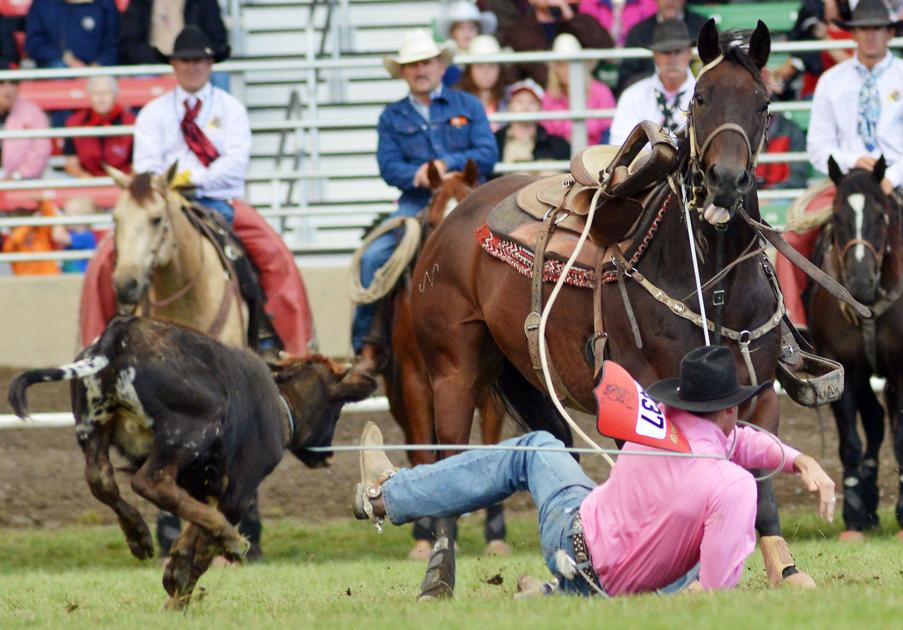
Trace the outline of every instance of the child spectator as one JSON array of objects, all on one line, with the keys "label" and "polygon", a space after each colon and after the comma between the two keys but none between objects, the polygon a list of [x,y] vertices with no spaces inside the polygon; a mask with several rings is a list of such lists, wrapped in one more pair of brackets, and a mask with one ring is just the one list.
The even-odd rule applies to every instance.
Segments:
[{"label": "child spectator", "polygon": [[[458,0],[449,6],[447,12],[437,20],[437,32],[443,40],[453,40],[457,51],[464,51],[469,49],[474,38],[480,35],[491,35],[495,32],[497,24],[495,16],[490,12],[481,12],[470,0]],[[450,63],[443,78],[443,84],[450,87],[456,85],[461,79],[462,71],[460,67]]]},{"label": "child spectator", "polygon": [[[504,82],[502,78],[502,67],[496,63],[473,63],[465,67],[458,88],[477,97],[483,105],[487,115],[500,111],[504,96]],[[479,35],[472,40],[467,53],[474,56],[498,54],[502,51],[496,39],[490,35]],[[501,126],[497,123],[490,123],[494,132]]]},{"label": "child spectator", "polygon": [[592,16],[607,30],[618,46],[623,46],[628,32],[639,22],[655,14],[657,9],[656,0],[581,0],[578,9],[581,13]]},{"label": "child spectator", "polygon": [[[546,111],[558,111],[570,109],[569,88],[569,62],[551,62],[549,66],[547,87],[542,103],[542,109]],[[611,90],[605,85],[592,77],[589,66],[585,66],[586,108],[590,109],[615,108],[615,100]],[[612,118],[596,118],[586,120],[589,145],[598,144],[607,139],[607,134],[612,122]],[[568,119],[542,121],[542,124],[549,133],[560,136],[570,141],[571,137],[572,122]],[[566,33],[558,36],[554,43],[553,52],[569,53],[578,52],[582,49],[576,37]]]},{"label": "child spectator", "polygon": [[[3,253],[37,253],[50,252],[56,249],[53,237],[64,234],[65,229],[60,226],[43,226],[20,226],[13,228],[3,242]],[[57,262],[52,260],[35,260],[10,263],[14,275],[55,275],[59,273],[59,266]],[[43,216],[56,216],[57,212],[53,205],[48,201],[41,201],[35,214]]]},{"label": "child spectator", "polygon": [[69,67],[78,68],[90,65],[116,65],[118,61],[119,13],[114,0],[33,0],[26,17],[26,32],[25,49],[28,56],[40,67]]},{"label": "child spectator", "polygon": [[[77,224],[66,227],[56,226],[56,230],[52,235],[53,241],[56,246],[68,251],[79,250],[95,250],[97,245],[97,236],[88,224]],[[84,197],[70,199],[65,205],[64,214],[68,216],[85,216],[99,212],[91,199]],[[88,259],[79,260],[63,260],[61,270],[65,273],[84,273],[87,267]]]},{"label": "child spectator", "polygon": [[[32,179],[41,177],[47,165],[52,147],[50,138],[23,138],[21,139],[3,139],[0,143],[2,172],[0,178],[7,180]],[[49,126],[47,116],[37,105],[18,96],[18,83],[9,79],[0,81],[0,122],[7,131],[26,129],[45,129]]]},{"label": "child spectator", "polygon": [[[96,177],[105,175],[103,164],[107,164],[125,172],[131,172],[132,150],[133,137],[129,134],[121,136],[79,137],[66,139],[63,152],[66,157],[64,171],[74,177]],[[114,78],[107,76],[96,76],[87,81],[87,91],[90,103],[90,107],[77,111],[66,120],[66,127],[100,127],[130,125],[134,123],[136,117],[116,103],[118,84]]]},{"label": "child spectator", "polygon": [[[551,134],[542,126],[533,121],[512,122],[498,130],[495,135],[502,161],[507,163],[530,162],[541,160],[566,160],[570,158],[570,147],[568,142],[562,138]],[[506,102],[508,112],[526,112],[535,113],[541,111],[544,94],[542,88],[529,78],[509,86]]]}]

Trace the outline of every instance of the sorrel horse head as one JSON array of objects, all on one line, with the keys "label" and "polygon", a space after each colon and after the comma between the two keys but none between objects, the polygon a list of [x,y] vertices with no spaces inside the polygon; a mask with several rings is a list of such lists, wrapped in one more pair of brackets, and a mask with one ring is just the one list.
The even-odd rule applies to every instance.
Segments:
[{"label": "sorrel horse head", "polygon": [[[887,166],[882,156],[872,171],[855,168],[844,176],[833,158],[829,158],[829,174],[836,186],[832,218],[821,234],[816,256],[825,271],[843,284],[857,300],[870,306],[875,316],[869,320],[857,317],[819,286],[813,287],[809,302],[809,321],[814,342],[819,352],[842,363],[844,367],[844,388],[842,397],[831,405],[839,433],[839,448],[844,478],[843,515],[847,530],[841,536],[845,539],[861,539],[861,532],[878,526],[879,489],[877,483],[879,450],[884,437],[884,412],[870,384],[872,374],[887,379],[884,392],[894,434],[894,452],[899,465],[903,465],[903,310],[903,237],[901,231],[901,209],[880,187]],[[897,522],[903,527],[903,483],[901,479],[896,510]],[[861,418],[866,440],[864,446],[857,428],[857,412]]]},{"label": "sorrel horse head", "polygon": [[175,163],[163,177],[147,173],[130,176],[110,167],[108,172],[122,191],[113,210],[117,256],[113,279],[118,308],[132,311],[150,309],[149,315],[195,328],[228,345],[247,346],[248,309],[237,288],[225,272],[224,265],[213,244],[202,235],[186,215],[188,202],[171,186],[176,169]]},{"label": "sorrel horse head", "polygon": [[[622,285],[638,327],[635,334],[617,283],[605,283],[601,290],[608,356],[625,367],[643,385],[678,374],[680,360],[688,351],[703,344],[703,332],[690,313],[700,313],[684,211],[687,202],[708,314],[719,319],[725,343],[734,353],[739,379],[761,382],[774,378],[779,354],[779,323],[783,309],[771,265],[759,250],[759,234],[740,215],[740,208],[752,219],[760,218],[753,172],[768,120],[768,95],[759,73],[770,53],[770,32],[760,21],[745,50],[731,33],[721,39],[711,19],[700,32],[698,49],[705,68],[696,85],[687,134],[679,139],[678,166],[648,197],[639,219],[643,248],[628,257]],[[438,444],[467,442],[477,395],[488,383],[499,382],[503,392],[530,428],[550,430],[569,443],[571,433],[561,422],[532,366],[523,324],[531,309],[530,280],[499,259],[486,255],[474,235],[486,225],[489,210],[534,179],[515,175],[488,183],[469,197],[440,225],[425,246],[415,269],[413,281],[424,288],[413,293],[412,309],[416,334],[433,384]],[[565,285],[550,316],[546,336],[550,358],[575,405],[589,411],[595,409],[593,368],[585,357],[585,346],[594,336],[592,291]],[[769,481],[760,482],[757,523],[770,582],[812,582],[787,561],[773,489]],[[769,389],[757,399],[753,421],[768,429],[777,430],[778,410],[775,392]],[[616,240],[602,233],[597,215],[589,233],[592,241],[606,245]],[[712,307],[713,291],[725,300],[719,310]],[[639,275],[658,289],[649,291],[639,280]]]}]

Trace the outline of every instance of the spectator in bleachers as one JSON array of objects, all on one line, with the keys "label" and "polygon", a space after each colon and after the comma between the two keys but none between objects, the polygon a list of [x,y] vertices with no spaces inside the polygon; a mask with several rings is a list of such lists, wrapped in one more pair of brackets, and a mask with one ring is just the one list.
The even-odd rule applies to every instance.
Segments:
[{"label": "spectator in bleachers", "polygon": [[[65,228],[58,226],[41,225],[43,226],[18,226],[12,229],[3,242],[2,252],[7,253],[44,253],[53,251],[59,248],[57,241],[65,232]],[[59,263],[53,260],[16,261],[10,264],[14,275],[56,275],[60,273]],[[46,200],[40,202],[34,214],[47,217],[57,216],[57,212],[53,204]]]},{"label": "spectator in bleachers", "polygon": [[[66,138],[63,153],[66,157],[64,169],[66,173],[74,177],[97,177],[106,175],[102,165],[107,164],[125,172],[131,172],[132,152],[132,135]],[[118,88],[117,82],[112,76],[97,76],[89,79],[86,86],[90,107],[77,111],[66,120],[66,127],[100,127],[130,125],[134,123],[136,116],[116,103]]]},{"label": "spectator in bleachers", "polygon": [[60,68],[67,67],[77,68],[93,65],[116,65],[118,61],[119,12],[113,0],[33,0],[26,17],[26,35],[25,46],[26,54],[40,67]]},{"label": "spectator in bleachers", "polygon": [[[784,189],[805,188],[807,184],[809,165],[803,161],[790,162],[759,163],[756,168],[756,176],[759,189]],[[767,133],[767,144],[763,151],[767,153],[802,152],[806,150],[806,134],[791,120],[779,112],[771,117]],[[780,92],[782,87],[767,67],[761,70],[762,77],[770,96]]]},{"label": "spectator in bleachers", "polygon": [[[482,180],[490,175],[498,158],[498,148],[481,102],[472,95],[443,86],[441,80],[452,53],[435,43],[427,31],[414,30],[405,34],[397,55],[384,57],[384,65],[392,78],[403,78],[410,92],[400,100],[387,106],[379,118],[377,157],[381,175],[386,183],[402,190],[394,216],[414,216],[427,205],[432,195],[427,171],[431,162],[441,174],[462,170],[470,158],[476,161]],[[352,328],[352,343],[357,360],[349,379],[376,388],[376,371],[383,354],[382,341],[371,337],[374,317],[378,304],[356,306]],[[375,240],[364,253],[361,262],[361,283],[370,286],[377,271],[390,257],[397,245],[398,234],[388,233]]]},{"label": "spectator in bleachers", "polygon": [[[557,61],[549,63],[548,82],[542,103],[544,111],[558,111],[570,109],[569,88],[569,62]],[[610,89],[604,84],[592,77],[589,66],[585,66],[586,104],[587,109],[603,109],[615,107],[615,99]],[[607,140],[607,133],[612,123],[612,118],[591,118],[586,121],[588,141],[591,146]],[[571,141],[572,122],[568,119],[544,120],[542,124],[548,132]],[[570,34],[564,33],[556,38],[553,48],[553,52],[571,53],[580,51],[581,47],[577,38]]]},{"label": "spectator in bleachers", "polygon": [[[639,22],[628,32],[625,42],[625,47],[643,47],[648,48],[652,41],[656,24],[668,20],[679,20],[686,23],[690,36],[695,44],[700,30],[707,20],[705,16],[686,9],[686,0],[656,0],[657,13]],[[649,59],[624,59],[621,63],[615,92],[619,95],[633,83],[651,75],[655,70],[653,61]]]},{"label": "spectator in bleachers", "polygon": [[[212,44],[214,51],[229,51],[228,37],[218,0],[131,0],[122,15],[119,43],[121,63],[131,65],[165,63],[164,57],[172,52],[175,39],[185,26],[195,26],[205,33]],[[210,80],[212,85],[228,92],[230,88],[229,74],[225,72],[212,72]]]},{"label": "spectator in bleachers", "polygon": [[[480,35],[491,35],[495,33],[497,24],[495,16],[490,12],[481,12],[471,0],[456,0],[437,21],[437,31],[443,41],[449,41],[453,43],[457,51],[462,52],[468,50],[474,38]],[[461,79],[462,71],[460,67],[454,64],[449,64],[443,77],[443,84],[450,87],[456,85]]]},{"label": "spectator in bleachers", "polygon": [[[593,17],[577,12],[578,0],[528,0],[530,5],[516,22],[499,34],[499,43],[516,51],[534,51],[551,49],[554,41],[560,34],[569,34],[576,38],[583,48],[610,48],[615,44],[608,32]],[[516,64],[511,67],[511,80],[531,78],[541,85],[547,85],[548,77],[548,69],[546,64]]]},{"label": "spectator in bleachers", "polygon": [[[886,159],[887,167],[881,186],[887,195],[903,187],[903,99],[901,93],[903,82],[903,62],[889,51],[888,44],[901,23],[892,17],[882,0],[860,0],[849,20],[838,21],[839,26],[850,31],[857,45],[855,56],[838,64],[823,74],[817,85],[812,103],[812,112],[807,137],[807,152],[812,166],[821,173],[828,173],[828,157],[833,157],[843,173],[855,167],[872,171],[881,155]],[[807,281],[805,276],[782,256],[778,256],[776,268],[790,319],[797,325],[806,325],[806,320],[801,295]],[[805,256],[810,256],[819,232],[818,228],[801,233],[785,232],[785,239]],[[822,209],[812,203],[805,212]],[[831,195],[820,198],[830,207]]]},{"label": "spectator in bleachers", "polygon": [[[55,225],[53,239],[56,246],[67,251],[75,251],[94,250],[97,246],[97,236],[88,224],[75,224],[64,227]],[[89,197],[70,199],[65,206],[63,214],[69,216],[85,216],[97,212],[97,208]],[[88,258],[78,260],[64,260],[61,265],[63,273],[84,273],[88,264]]]},{"label": "spectator in bleachers", "polygon": [[[482,104],[487,115],[502,111],[505,92],[505,83],[503,79],[503,68],[498,63],[474,63],[465,67],[460,82],[456,87],[461,90],[477,97]],[[489,35],[480,35],[473,39],[467,53],[474,56],[498,54],[502,51],[496,39]],[[499,125],[495,123],[490,123],[494,132],[498,129]]]},{"label": "spectator in bleachers", "polygon": [[[528,122],[511,122],[497,131],[495,135],[502,161],[507,163],[524,162],[543,160],[568,160],[570,156],[570,145],[565,139],[549,133],[543,126],[534,121]],[[542,88],[531,79],[525,79],[510,86],[507,95],[507,111],[518,113],[524,112],[533,113],[542,111],[542,103],[544,95]]]},{"label": "spectator in bleachers", "polygon": [[20,16],[8,16],[0,13],[0,67],[6,68],[21,61],[21,54],[16,39],[16,32],[24,29],[24,18]]},{"label": "spectator in bleachers", "polygon": [[[783,99],[811,98],[820,75],[835,64],[849,59],[853,53],[849,50],[836,49],[823,51],[795,53],[774,70],[774,79],[781,88],[779,93]],[[841,18],[837,0],[803,0],[797,19],[787,38],[792,41],[806,41],[817,40],[828,41],[850,39],[850,33],[837,25],[834,21]]]},{"label": "spectator in bleachers", "polygon": [[634,83],[626,89],[619,99],[611,129],[610,144],[622,145],[635,126],[647,119],[675,132],[686,124],[688,108],[694,92],[696,81],[689,68],[692,55],[693,40],[684,22],[676,20],[667,20],[656,25],[653,38],[648,48],[652,51],[655,71],[652,75]]},{"label": "spectator in bleachers", "polygon": [[655,14],[657,9],[655,0],[581,0],[579,7],[580,12],[594,17],[610,34],[618,46],[623,46],[628,32],[639,22]]},{"label": "spectator in bleachers", "polygon": [[[52,149],[52,141],[48,138],[24,138],[20,139],[4,139],[0,144],[2,171],[1,178],[7,180],[31,179],[41,177],[47,165]],[[3,79],[0,83],[0,122],[7,131],[26,129],[45,129],[49,127],[49,122],[45,113],[36,104],[18,96],[18,82]]]}]

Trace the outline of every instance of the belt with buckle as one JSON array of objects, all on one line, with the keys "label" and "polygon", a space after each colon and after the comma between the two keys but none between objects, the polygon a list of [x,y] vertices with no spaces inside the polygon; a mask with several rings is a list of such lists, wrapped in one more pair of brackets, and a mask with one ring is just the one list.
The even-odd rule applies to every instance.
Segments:
[{"label": "belt with buckle", "polygon": [[583,529],[582,520],[578,512],[575,516],[572,527],[573,532],[570,536],[572,543],[577,572],[588,582],[596,587],[598,592],[604,594],[604,589],[599,581],[598,576],[594,571],[591,559],[583,533]]}]

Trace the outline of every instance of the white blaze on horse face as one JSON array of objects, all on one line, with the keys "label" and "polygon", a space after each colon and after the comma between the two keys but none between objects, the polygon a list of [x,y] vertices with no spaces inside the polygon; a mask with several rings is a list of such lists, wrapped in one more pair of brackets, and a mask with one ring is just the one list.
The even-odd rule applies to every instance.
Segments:
[{"label": "white blaze on horse face", "polygon": [[[861,193],[855,193],[847,196],[847,203],[854,213],[854,219],[855,239],[862,240],[863,220],[863,214],[865,203],[865,195]],[[855,261],[862,261],[865,255],[865,247],[862,243],[855,245],[854,252]]]},{"label": "white blaze on horse face", "polygon": [[456,198],[450,197],[446,204],[443,214],[443,218],[448,217],[449,214],[456,208],[459,202]]}]

